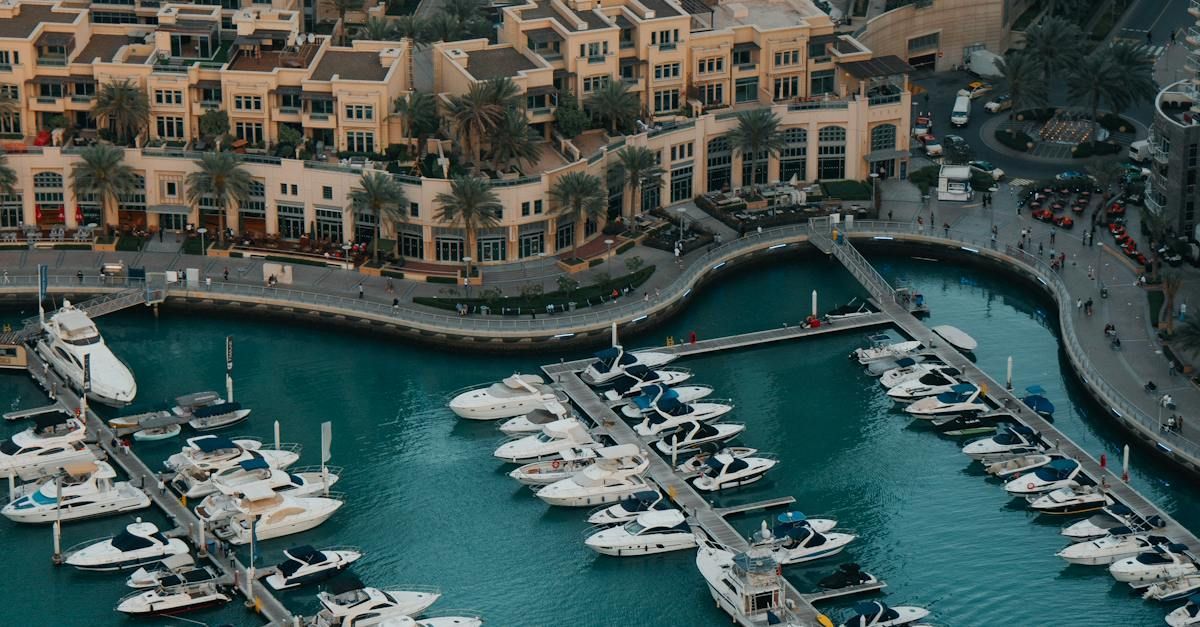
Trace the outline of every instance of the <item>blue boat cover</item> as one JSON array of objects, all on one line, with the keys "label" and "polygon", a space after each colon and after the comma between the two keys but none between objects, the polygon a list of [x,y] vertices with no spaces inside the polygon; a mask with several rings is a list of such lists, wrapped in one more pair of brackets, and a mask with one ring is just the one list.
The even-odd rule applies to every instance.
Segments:
[{"label": "blue boat cover", "polygon": [[643,364],[637,364],[626,369],[626,374],[633,376],[644,381],[657,379],[656,373]]},{"label": "blue boat cover", "polygon": [[1027,386],[1026,392],[1031,395],[1045,396],[1046,391],[1039,385],[1035,385]]},{"label": "blue boat cover", "polygon": [[248,471],[251,470],[268,469],[270,467],[267,461],[261,457],[256,456],[239,462],[239,466],[243,469]]},{"label": "blue boat cover", "polygon": [[1132,513],[1132,510],[1127,506],[1121,503],[1115,503],[1109,507],[1110,512],[1117,515],[1127,515]]},{"label": "blue boat cover", "polygon": [[674,416],[678,416],[685,415],[692,412],[692,408],[679,402],[677,395],[670,397],[665,397],[658,402],[656,406],[659,411]]},{"label": "blue boat cover", "polygon": [[1079,466],[1078,462],[1072,459],[1053,459],[1047,466],[1061,471],[1070,472]]},{"label": "blue boat cover", "polygon": [[1039,395],[1031,395],[1022,399],[1022,402],[1027,405],[1030,409],[1039,414],[1052,415],[1056,409],[1053,403],[1044,397]]},{"label": "blue boat cover", "polygon": [[237,402],[228,402],[207,406],[201,407],[193,411],[193,416],[197,418],[204,418],[223,415],[236,412],[242,408],[241,404]]},{"label": "blue boat cover", "polygon": [[1013,432],[1023,435],[1032,435],[1035,433],[1033,429],[1025,425],[1021,424],[1015,424],[1009,429]]},{"label": "blue boat cover", "polygon": [[901,368],[908,367],[916,364],[915,360],[909,357],[905,357],[895,361],[896,367]]},{"label": "blue boat cover", "polygon": [[206,453],[219,450],[237,448],[233,441],[228,438],[221,436],[207,436],[194,439],[194,443],[197,448]]},{"label": "blue boat cover", "polygon": [[777,521],[781,523],[796,523],[806,521],[807,519],[806,515],[798,511],[791,511],[784,513],[777,516]]},{"label": "blue boat cover", "polygon": [[604,361],[610,361],[616,358],[619,352],[616,347],[609,347],[599,351],[594,354],[594,358]]}]

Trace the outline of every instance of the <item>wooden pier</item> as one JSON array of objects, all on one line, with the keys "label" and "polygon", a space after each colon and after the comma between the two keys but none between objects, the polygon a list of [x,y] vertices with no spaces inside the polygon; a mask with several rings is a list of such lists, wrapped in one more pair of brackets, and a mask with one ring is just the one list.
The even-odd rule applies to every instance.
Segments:
[{"label": "wooden pier", "polygon": [[43,414],[59,412],[64,413],[69,413],[68,408],[59,401],[50,405],[4,413],[3,418],[8,421],[12,421],[30,418]]},{"label": "wooden pier", "polygon": [[714,508],[717,514],[723,517],[739,514],[786,506],[795,503],[796,499],[791,496],[785,496],[728,507]]}]

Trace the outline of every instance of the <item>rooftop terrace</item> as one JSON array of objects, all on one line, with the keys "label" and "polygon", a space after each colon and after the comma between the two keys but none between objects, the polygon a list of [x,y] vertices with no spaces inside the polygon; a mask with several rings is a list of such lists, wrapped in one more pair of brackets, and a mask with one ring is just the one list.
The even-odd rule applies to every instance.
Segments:
[{"label": "rooftop terrace", "polygon": [[93,34],[88,43],[78,54],[75,58],[75,62],[82,63],[92,63],[98,58],[103,62],[112,62],[118,50],[122,47],[130,43],[129,37],[125,35],[113,35]]},{"label": "rooftop terrace", "polygon": [[51,11],[51,5],[22,3],[19,14],[10,18],[0,19],[0,38],[25,38],[29,37],[40,23],[73,23],[79,14],[73,12],[65,13]]},{"label": "rooftop terrace", "polygon": [[327,50],[312,75],[312,80],[329,81],[336,74],[343,80],[382,81],[386,76],[389,68],[381,65],[379,51],[351,51]]},{"label": "rooftop terrace", "polygon": [[798,25],[810,17],[827,16],[809,0],[737,0],[717,4],[713,7],[713,29],[719,29],[742,25],[755,25],[765,28],[775,28]]},{"label": "rooftop terrace", "polygon": [[467,72],[477,80],[491,80],[506,76],[511,77],[515,76],[518,72],[537,68],[539,66],[511,47],[502,47],[472,51],[468,51],[468,63]]},{"label": "rooftop terrace", "polygon": [[247,50],[238,50],[229,66],[229,70],[255,72],[269,72],[281,68],[306,68],[310,66],[316,54],[320,47],[319,43],[302,45],[298,49],[284,50],[266,50],[255,52]]}]

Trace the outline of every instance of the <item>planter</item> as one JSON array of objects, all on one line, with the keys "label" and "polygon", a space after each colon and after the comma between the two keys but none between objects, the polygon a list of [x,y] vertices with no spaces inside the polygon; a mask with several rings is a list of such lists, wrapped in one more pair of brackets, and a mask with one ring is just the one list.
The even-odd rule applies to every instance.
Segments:
[{"label": "planter", "polygon": [[569,274],[574,274],[588,269],[590,264],[585,260],[579,260],[573,264],[563,260],[556,260],[556,266],[561,270]]},{"label": "planter", "polygon": [[763,198],[758,200],[746,201],[746,211],[755,211],[764,210],[768,207],[768,203],[767,199]]},{"label": "planter", "polygon": [[358,272],[368,276],[379,277],[383,276],[383,267],[369,267],[369,264],[363,264],[358,267]]},{"label": "planter", "polygon": [[117,248],[117,242],[120,241],[115,239],[112,241],[107,243],[103,243],[97,242],[93,244],[93,250],[100,252],[116,252]]}]

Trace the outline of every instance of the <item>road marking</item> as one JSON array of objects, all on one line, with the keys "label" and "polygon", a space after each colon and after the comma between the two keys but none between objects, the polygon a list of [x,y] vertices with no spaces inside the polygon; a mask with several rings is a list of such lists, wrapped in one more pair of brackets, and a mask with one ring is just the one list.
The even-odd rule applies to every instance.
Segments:
[{"label": "road marking", "polygon": [[1010,186],[1014,186],[1021,187],[1030,185],[1036,182],[1032,179],[1024,178],[1013,178],[1008,181]]}]

